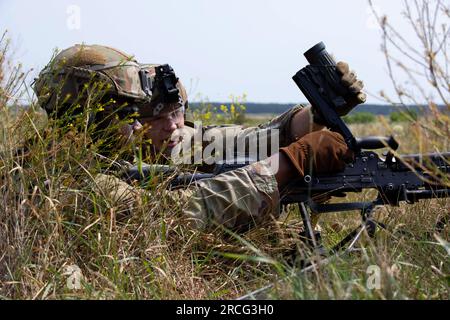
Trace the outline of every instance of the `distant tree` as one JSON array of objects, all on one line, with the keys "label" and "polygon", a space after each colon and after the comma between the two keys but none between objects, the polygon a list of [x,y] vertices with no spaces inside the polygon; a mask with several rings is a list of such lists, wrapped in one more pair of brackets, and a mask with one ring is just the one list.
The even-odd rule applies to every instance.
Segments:
[{"label": "distant tree", "polygon": [[415,121],[418,119],[418,115],[417,112],[410,110],[404,112],[402,111],[401,113],[400,111],[392,112],[389,117],[391,122],[408,122]]},{"label": "distant tree", "polygon": [[353,113],[344,117],[343,119],[347,124],[364,123],[371,123],[375,121],[376,120],[376,116],[372,113],[368,112],[356,112],[358,113]]}]

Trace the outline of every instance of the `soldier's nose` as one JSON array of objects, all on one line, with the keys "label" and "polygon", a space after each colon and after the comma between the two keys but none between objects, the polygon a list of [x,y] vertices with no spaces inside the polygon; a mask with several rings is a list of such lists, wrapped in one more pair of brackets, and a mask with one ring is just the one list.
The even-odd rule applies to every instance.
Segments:
[{"label": "soldier's nose", "polygon": [[143,129],[143,125],[137,120],[136,119],[132,125],[132,129],[135,131],[141,131]]},{"label": "soldier's nose", "polygon": [[171,120],[167,120],[169,121],[166,121],[164,129],[167,131],[172,132],[176,130],[177,129],[177,125],[175,121]]}]

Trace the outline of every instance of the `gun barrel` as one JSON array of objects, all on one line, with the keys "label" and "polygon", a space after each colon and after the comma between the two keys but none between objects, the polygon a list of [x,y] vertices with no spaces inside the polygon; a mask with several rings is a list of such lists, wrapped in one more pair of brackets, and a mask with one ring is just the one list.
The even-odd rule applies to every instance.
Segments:
[{"label": "gun barrel", "polygon": [[450,189],[446,188],[442,188],[444,189],[430,190],[416,190],[406,191],[406,199],[403,199],[409,203],[413,203],[417,201],[422,199],[441,198],[449,197],[450,195]]},{"label": "gun barrel", "polygon": [[409,170],[409,166],[416,168],[424,167],[432,169],[435,168],[440,170],[445,173],[445,172],[450,173],[450,152],[443,153],[436,153],[420,154],[416,154],[402,155],[396,158],[396,164],[395,169],[400,170]]}]

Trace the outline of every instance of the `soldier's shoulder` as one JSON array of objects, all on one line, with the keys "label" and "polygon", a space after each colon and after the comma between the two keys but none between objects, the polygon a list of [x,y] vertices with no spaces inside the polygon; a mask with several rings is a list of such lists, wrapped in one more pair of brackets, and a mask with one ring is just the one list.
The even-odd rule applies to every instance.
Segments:
[{"label": "soldier's shoulder", "polygon": [[221,133],[222,135],[226,135],[233,134],[242,130],[243,126],[242,125],[230,124],[216,124],[203,126],[192,122],[186,121],[183,129],[188,133],[193,133],[200,128],[201,128],[203,133],[213,134],[216,133]]}]

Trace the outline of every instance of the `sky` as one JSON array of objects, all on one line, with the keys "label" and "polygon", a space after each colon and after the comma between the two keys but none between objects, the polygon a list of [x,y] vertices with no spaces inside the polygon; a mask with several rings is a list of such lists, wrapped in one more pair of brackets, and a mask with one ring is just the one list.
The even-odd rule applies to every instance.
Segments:
[{"label": "sky", "polygon": [[[14,59],[21,62],[26,70],[32,69],[30,79],[46,65],[55,49],[63,49],[78,43],[109,45],[133,55],[141,63],[169,63],[187,88],[190,100],[229,101],[230,95],[239,96],[245,93],[249,102],[297,103],[306,101],[292,79],[294,74],[307,63],[302,53],[321,40],[338,60],[347,61],[365,83],[366,90],[371,94],[376,94],[382,89],[389,92],[391,86],[384,57],[380,49],[381,35],[366,0],[324,0],[320,1],[300,0],[184,0],[147,1],[131,0],[124,1],[110,0],[43,0],[39,1],[17,0],[0,0],[0,33],[7,29],[13,42]],[[402,1],[374,0],[376,11],[387,14],[393,24],[401,21]],[[368,103],[381,103],[376,98],[369,96]]]}]

